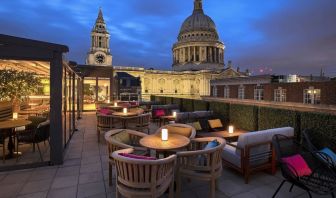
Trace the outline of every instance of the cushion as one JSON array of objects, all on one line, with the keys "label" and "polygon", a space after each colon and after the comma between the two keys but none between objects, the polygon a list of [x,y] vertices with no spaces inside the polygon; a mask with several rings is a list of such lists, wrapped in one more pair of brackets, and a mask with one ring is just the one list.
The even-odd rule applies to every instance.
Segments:
[{"label": "cushion", "polygon": [[167,128],[165,129],[168,129],[168,133],[171,134],[176,134],[184,136],[189,138],[192,132],[192,128],[180,126],[169,125],[165,127]]},{"label": "cushion", "polygon": [[116,140],[115,141],[123,143],[129,145],[131,144],[131,141],[128,133],[123,131],[120,132],[112,136],[112,139]]},{"label": "cushion", "polygon": [[225,145],[225,146],[221,155],[223,160],[230,163],[231,164],[235,165],[237,167],[241,168],[241,156],[237,154],[236,149],[235,147],[229,145]]},{"label": "cushion", "polygon": [[223,126],[220,119],[217,119],[213,120],[208,120],[209,124],[212,129],[219,128],[223,127]]},{"label": "cushion", "polygon": [[287,167],[290,169],[293,174],[298,176],[300,177],[305,176],[309,176],[312,172],[308,165],[304,159],[300,154],[298,154],[288,157],[282,158],[282,161],[290,165]]},{"label": "cushion", "polygon": [[187,123],[187,125],[189,125],[195,128],[196,131],[198,131],[202,130],[202,128],[199,122],[195,122],[191,123]]},{"label": "cushion", "polygon": [[336,155],[332,150],[328,148],[323,148],[325,149],[320,150],[320,152],[325,154],[329,156],[333,161],[334,162],[336,163]]},{"label": "cushion", "polygon": [[156,158],[152,157],[151,157],[140,155],[125,153],[120,153],[119,155],[123,156],[124,157],[135,159],[146,160],[156,160]]},{"label": "cushion", "polygon": [[99,113],[103,115],[109,115],[110,114],[110,110],[105,108],[103,108],[99,110]]},{"label": "cushion", "polygon": [[204,148],[204,150],[205,150],[209,149],[214,148],[219,145],[219,143],[216,139],[212,141],[207,144]]},{"label": "cushion", "polygon": [[207,119],[201,119],[197,122],[199,122],[203,131],[206,131],[209,132],[207,131],[209,127],[207,126],[209,126],[208,121]]},{"label": "cushion", "polygon": [[158,117],[165,116],[165,110],[163,109],[157,109],[155,110],[154,111],[154,117]]}]

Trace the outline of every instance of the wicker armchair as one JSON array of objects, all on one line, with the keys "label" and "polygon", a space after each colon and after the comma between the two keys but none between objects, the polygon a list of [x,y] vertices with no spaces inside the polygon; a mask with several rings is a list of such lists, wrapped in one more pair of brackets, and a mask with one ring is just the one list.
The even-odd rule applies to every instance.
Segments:
[{"label": "wicker armchair", "polygon": [[[209,197],[215,197],[215,193],[216,181],[221,175],[222,171],[222,163],[221,154],[226,143],[224,139],[216,137],[209,137],[207,138],[197,138],[192,140],[190,145],[188,151],[177,152],[177,168],[176,172],[177,188],[177,197],[180,197],[181,187],[181,178],[185,177],[197,180],[210,181],[211,183],[210,193]],[[203,149],[207,144],[216,139],[219,143],[219,145],[213,148],[209,149]]]},{"label": "wicker armchair", "polygon": [[115,129],[117,130],[112,130],[105,133],[105,139],[107,143],[108,147],[109,159],[109,185],[112,185],[112,168],[114,164],[114,162],[111,156],[111,154],[115,151],[123,149],[132,148],[133,148],[136,154],[145,155],[147,154],[147,149],[143,147],[140,146],[139,141],[139,140],[144,137],[148,135],[137,131],[136,131],[125,129]]},{"label": "wicker armchair", "polygon": [[150,131],[149,125],[150,127],[150,123],[151,117],[150,113],[145,113],[147,114],[143,114],[133,117],[129,118],[133,121],[130,126],[129,124],[127,127],[129,129],[131,129],[144,132],[145,132],[146,130],[148,135]]},{"label": "wicker armchair", "polygon": [[111,130],[120,126],[121,122],[120,118],[116,117],[112,115],[107,115],[97,114],[97,138],[99,143],[100,141],[100,134],[101,132],[105,132]]},{"label": "wicker armchair", "polygon": [[[157,134],[161,133],[162,129],[168,129],[168,133],[172,133],[185,136],[191,139],[196,137],[196,132],[195,128],[189,125],[184,124],[180,124],[176,123],[174,124],[169,124],[161,127],[154,133]],[[178,128],[179,128],[186,129],[184,128],[190,129],[190,131],[180,130],[179,131]],[[174,129],[175,130],[172,130],[170,129]]]},{"label": "wicker armchair", "polygon": [[[294,186],[296,186],[306,191],[310,198],[312,197],[311,192],[321,195],[326,195],[330,194],[333,198],[336,190],[336,174],[327,166],[318,159],[311,153],[306,151],[303,146],[296,142],[294,138],[290,138],[286,136],[282,135],[275,135],[272,140],[276,153],[277,160],[280,164],[282,174],[284,179],[275,192],[273,198],[275,197],[285,182],[291,183],[290,192]],[[283,158],[295,155],[296,154],[300,154],[304,159],[312,171],[311,175],[305,176],[299,176],[295,168],[290,165],[283,160]]]},{"label": "wicker armchair", "polygon": [[117,175],[116,178],[116,197],[118,198],[120,194],[124,197],[130,198],[137,197],[150,197],[154,198],[162,196],[169,187],[169,198],[173,198],[174,184],[174,172],[176,159],[176,155],[172,155],[166,158],[157,160],[148,160],[134,159],[126,157],[119,155],[119,153],[132,153],[134,149],[126,149],[113,152],[112,156],[115,162]]}]

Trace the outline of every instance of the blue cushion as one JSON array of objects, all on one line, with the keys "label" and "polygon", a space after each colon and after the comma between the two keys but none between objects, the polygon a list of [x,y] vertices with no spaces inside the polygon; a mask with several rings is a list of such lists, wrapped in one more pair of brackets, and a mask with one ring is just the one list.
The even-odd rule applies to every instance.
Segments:
[{"label": "blue cushion", "polygon": [[210,142],[204,147],[204,151],[205,150],[209,149],[214,148],[219,145],[219,142],[216,140],[214,140]]},{"label": "blue cushion", "polygon": [[325,154],[329,156],[333,161],[334,162],[336,162],[336,155],[333,151],[328,148],[323,148],[325,149],[320,150],[320,152]]}]

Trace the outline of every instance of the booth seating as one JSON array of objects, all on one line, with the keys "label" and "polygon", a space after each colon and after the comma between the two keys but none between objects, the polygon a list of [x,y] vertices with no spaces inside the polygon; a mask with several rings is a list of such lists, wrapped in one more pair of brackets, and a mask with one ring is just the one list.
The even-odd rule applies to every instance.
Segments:
[{"label": "booth seating", "polygon": [[223,165],[225,165],[235,169],[244,175],[245,183],[248,183],[249,177],[251,173],[264,170],[269,170],[273,175],[276,171],[276,163],[274,151],[272,144],[272,140],[273,136],[277,134],[284,135],[288,137],[294,137],[294,129],[291,127],[284,127],[280,128],[271,129],[260,131],[251,132],[240,135],[237,142],[227,143],[222,153]]},{"label": "booth seating", "polygon": [[169,104],[171,105],[152,105],[151,109],[152,115],[152,121],[155,122],[159,122],[161,117],[163,116],[172,115],[174,111],[177,112],[179,112],[179,105],[173,104]]}]

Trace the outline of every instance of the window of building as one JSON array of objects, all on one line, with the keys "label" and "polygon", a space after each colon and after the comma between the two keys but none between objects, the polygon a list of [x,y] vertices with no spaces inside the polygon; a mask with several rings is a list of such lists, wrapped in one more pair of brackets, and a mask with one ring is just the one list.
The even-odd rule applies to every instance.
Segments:
[{"label": "window of building", "polygon": [[241,85],[238,89],[238,99],[245,99],[245,87]]},{"label": "window of building", "polygon": [[217,97],[217,87],[215,86],[213,86],[213,96],[216,97]]},{"label": "window of building", "polygon": [[160,93],[163,93],[163,90],[161,88]]},{"label": "window of building", "polygon": [[314,87],[309,87],[309,89],[305,89],[304,92],[304,103],[307,104],[320,104],[320,102],[321,90],[319,89],[314,89]]},{"label": "window of building", "polygon": [[175,90],[175,93],[178,93],[178,90]]},{"label": "window of building", "polygon": [[255,87],[254,92],[254,100],[259,100],[257,101],[264,100],[264,89],[262,85],[259,85]]},{"label": "window of building", "polygon": [[148,93],[148,90],[146,88],[145,93]]},{"label": "window of building", "polygon": [[224,98],[230,98],[230,90],[229,86],[225,86],[224,89]]},{"label": "window of building", "polygon": [[280,86],[279,88],[274,90],[274,101],[277,102],[286,102],[286,89],[282,89]]}]

